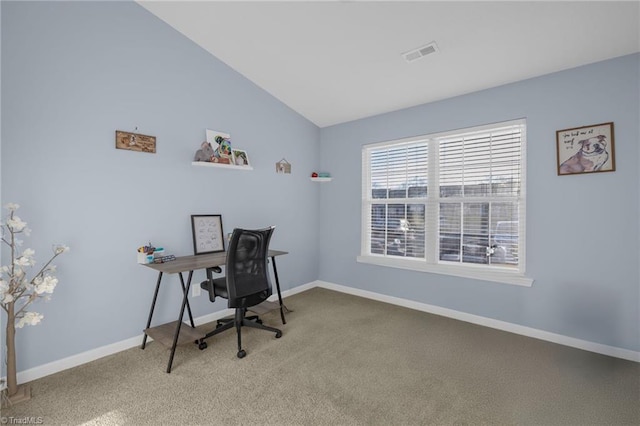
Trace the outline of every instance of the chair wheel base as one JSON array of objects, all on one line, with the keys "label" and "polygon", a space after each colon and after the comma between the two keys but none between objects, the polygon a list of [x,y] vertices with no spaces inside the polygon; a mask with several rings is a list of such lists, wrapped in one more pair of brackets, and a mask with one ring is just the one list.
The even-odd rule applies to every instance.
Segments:
[{"label": "chair wheel base", "polygon": [[202,341],[200,342],[199,342],[198,346],[199,350],[203,350],[207,348],[208,346],[206,342]]},{"label": "chair wheel base", "polygon": [[282,336],[282,332],[280,331],[278,331],[275,336],[277,338],[283,337]]},{"label": "chair wheel base", "polygon": [[241,351],[238,351],[237,356],[239,359],[240,357],[240,359],[245,357],[246,355],[246,351],[244,350],[239,350]]}]

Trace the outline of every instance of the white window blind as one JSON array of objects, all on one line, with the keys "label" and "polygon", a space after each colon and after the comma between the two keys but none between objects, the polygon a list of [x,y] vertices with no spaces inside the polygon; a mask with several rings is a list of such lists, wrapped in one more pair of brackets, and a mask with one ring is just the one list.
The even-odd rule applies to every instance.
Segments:
[{"label": "white window blind", "polygon": [[371,150],[367,159],[370,172],[370,181],[368,186],[367,205],[369,210],[367,231],[367,238],[370,242],[370,253],[406,257],[424,257],[425,247],[425,207],[423,201],[416,203],[414,199],[426,199],[428,159],[428,148],[426,142],[411,142]]},{"label": "white window blind", "polygon": [[526,137],[524,119],[511,122],[402,140],[367,145],[363,146],[362,243],[361,256],[358,260],[412,269],[452,271],[461,270],[524,274],[525,164],[524,158]]},{"label": "white window blind", "polygon": [[439,208],[440,232],[439,259],[443,261],[510,266],[517,266],[519,262],[518,247],[519,210],[521,186],[523,125],[509,125],[501,127],[442,137],[433,139],[438,144],[440,173],[439,186]]}]

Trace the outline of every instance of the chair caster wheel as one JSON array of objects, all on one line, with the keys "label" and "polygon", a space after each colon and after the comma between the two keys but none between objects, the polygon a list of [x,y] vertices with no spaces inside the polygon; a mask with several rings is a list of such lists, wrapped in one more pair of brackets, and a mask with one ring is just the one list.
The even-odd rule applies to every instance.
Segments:
[{"label": "chair caster wheel", "polygon": [[280,338],[282,336],[282,332],[280,331],[278,331],[275,336],[276,338]]},{"label": "chair caster wheel", "polygon": [[262,320],[258,318],[256,321],[258,324],[263,324],[263,321]]},{"label": "chair caster wheel", "polygon": [[241,350],[237,353],[237,357],[240,358],[244,358],[246,356],[246,352],[245,350]]},{"label": "chair caster wheel", "polygon": [[203,350],[207,348],[208,346],[206,342],[203,341],[198,344],[198,346],[199,350]]}]

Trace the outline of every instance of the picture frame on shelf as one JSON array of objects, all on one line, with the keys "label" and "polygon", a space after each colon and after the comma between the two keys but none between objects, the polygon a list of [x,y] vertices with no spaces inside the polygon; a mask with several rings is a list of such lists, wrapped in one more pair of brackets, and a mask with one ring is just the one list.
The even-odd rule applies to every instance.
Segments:
[{"label": "picture frame on shelf", "polygon": [[614,128],[614,122],[604,123],[560,130],[556,131],[557,159],[557,172],[558,176],[568,175],[615,171]]},{"label": "picture frame on shelf", "polygon": [[194,254],[198,255],[210,253],[225,252],[224,241],[224,235],[222,225],[222,217],[218,214],[210,215],[191,215],[191,220],[194,250]]},{"label": "picture frame on shelf", "polygon": [[231,136],[227,133],[209,129],[206,129],[206,141],[210,143],[214,152],[212,162],[224,164],[233,164],[233,157],[231,143]]},{"label": "picture frame on shelf", "polygon": [[232,148],[233,158],[233,164],[237,165],[238,166],[250,166],[249,156],[245,150],[239,149],[234,148],[233,150]]}]

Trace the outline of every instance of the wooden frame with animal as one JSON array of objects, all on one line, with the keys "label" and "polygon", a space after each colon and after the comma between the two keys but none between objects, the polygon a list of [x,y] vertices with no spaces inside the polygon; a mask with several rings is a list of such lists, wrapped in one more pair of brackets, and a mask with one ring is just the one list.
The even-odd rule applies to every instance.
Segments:
[{"label": "wooden frame with animal", "polygon": [[559,176],[574,174],[615,171],[614,130],[614,122],[598,124],[556,131],[557,155],[557,172]]}]

